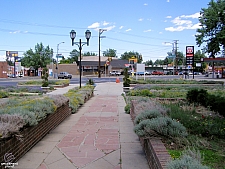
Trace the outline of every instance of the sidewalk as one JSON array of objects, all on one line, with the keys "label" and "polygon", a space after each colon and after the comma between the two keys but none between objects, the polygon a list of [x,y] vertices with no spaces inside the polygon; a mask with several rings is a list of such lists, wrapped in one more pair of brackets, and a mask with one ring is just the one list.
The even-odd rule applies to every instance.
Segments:
[{"label": "sidewalk", "polygon": [[[137,136],[133,131],[133,124],[129,114],[125,114],[124,110],[125,102],[121,94],[123,92],[122,83],[108,83],[98,83],[95,89],[93,97],[79,109],[77,113],[70,116],[46,136],[35,146],[18,161],[18,165],[14,168],[23,169],[84,169],[150,169]],[[63,94],[76,85],[71,85],[65,88],[58,89],[50,94]]]}]

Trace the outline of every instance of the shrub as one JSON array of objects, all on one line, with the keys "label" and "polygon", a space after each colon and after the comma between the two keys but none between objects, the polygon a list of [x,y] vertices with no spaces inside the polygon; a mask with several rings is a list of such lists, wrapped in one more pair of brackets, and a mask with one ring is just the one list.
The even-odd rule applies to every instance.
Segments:
[{"label": "shrub", "polygon": [[145,97],[148,96],[148,97],[152,96],[152,92],[151,94],[150,90],[146,89],[135,89],[137,90],[132,90],[126,95],[135,96],[141,96]]},{"label": "shrub", "polygon": [[198,90],[199,89],[193,89],[189,91],[188,92],[186,97],[187,99],[190,103],[195,103],[200,104],[206,107],[208,107],[213,111],[218,112],[220,115],[225,116],[224,109],[223,111],[223,106],[225,103],[225,97],[223,97],[216,95],[208,94],[206,90],[202,89]]},{"label": "shrub", "polygon": [[92,79],[88,79],[88,82],[87,80],[86,85],[95,85],[94,80]]},{"label": "shrub", "polygon": [[197,152],[195,152],[189,149],[190,150],[184,151],[184,152],[182,156],[178,159],[173,160],[167,163],[167,169],[209,169],[209,167],[205,166],[204,167],[201,163],[201,156],[199,151]]},{"label": "shrub", "polygon": [[130,104],[128,104],[124,107],[125,113],[130,114]]},{"label": "shrub", "polygon": [[[188,135],[185,127],[180,123],[168,117],[157,117],[159,118],[147,119],[142,121],[137,125],[134,127],[134,131],[138,136],[143,137],[149,137],[154,136],[155,132],[154,134],[155,131],[158,135],[172,137],[184,137]],[[153,130],[154,132],[152,132]]]},{"label": "shrub", "polygon": [[190,103],[197,103],[198,89],[193,89],[187,92],[186,100],[187,99]]},{"label": "shrub", "polygon": [[75,113],[82,104],[84,104],[85,99],[90,96],[93,92],[94,88],[94,86],[86,85],[88,86],[84,86],[80,88],[76,87],[72,89],[71,89],[65,94],[63,95],[66,96],[69,100],[69,107],[71,108],[71,112],[74,113]]},{"label": "shrub", "polygon": [[10,99],[7,104],[5,104],[4,108],[0,109],[0,114],[8,114],[13,115],[18,114],[23,117],[24,120],[26,125],[31,126],[38,124],[38,121],[45,118],[47,115],[48,114],[54,113],[56,109],[56,107],[53,102],[54,101],[47,97],[46,98],[30,100],[21,100],[23,101],[16,99]]},{"label": "shrub", "polygon": [[0,98],[4,98],[8,97],[8,93],[5,91],[0,90]]},{"label": "shrub", "polygon": [[156,110],[146,110],[137,115],[134,121],[135,125],[139,124],[140,122],[144,120],[149,119],[160,117],[162,116],[162,115],[159,111],[155,109]]},{"label": "shrub", "polygon": [[130,87],[130,81],[128,72],[128,68],[125,68],[124,71],[123,85],[123,87]]},{"label": "shrub", "polygon": [[48,97],[52,99],[57,108],[63,106],[61,105],[65,105],[69,100],[68,98],[63,95],[48,95]]},{"label": "shrub", "polygon": [[5,115],[0,115],[0,138],[6,138],[12,135],[17,134],[21,127],[22,128],[24,126],[25,122],[23,118],[19,115],[13,115],[3,114]]}]

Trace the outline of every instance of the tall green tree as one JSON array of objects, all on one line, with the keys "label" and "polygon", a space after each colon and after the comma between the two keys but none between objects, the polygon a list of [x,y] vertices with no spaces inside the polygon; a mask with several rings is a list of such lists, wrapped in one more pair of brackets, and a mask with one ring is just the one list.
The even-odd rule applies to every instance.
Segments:
[{"label": "tall green tree", "polygon": [[141,63],[143,59],[141,54],[137,52],[131,51],[129,52],[125,52],[125,53],[121,55],[121,59],[128,60],[133,57],[136,57],[138,59],[138,63]]},{"label": "tall green tree", "polygon": [[36,46],[35,44],[35,49],[30,49],[23,54],[24,56],[21,60],[21,65],[30,68],[28,67],[32,67],[36,70],[38,70],[38,68],[42,68],[46,67],[46,65],[51,63],[52,61],[53,53],[53,49],[48,46],[46,48],[42,43],[38,44],[38,42]]},{"label": "tall green tree", "polygon": [[[198,50],[197,52],[196,50],[194,57],[195,63],[198,62],[198,64],[201,60],[201,58],[206,58],[205,54],[202,52],[200,51],[202,50]],[[196,67],[200,73],[201,72],[204,70],[206,70],[204,69],[208,66],[207,65],[206,63],[201,63],[201,68]]]},{"label": "tall green tree", "polygon": [[208,5],[208,8],[202,8],[200,12],[199,23],[200,21],[201,28],[197,29],[196,42],[198,46],[206,45],[203,48],[204,52],[209,54],[209,56],[215,58],[216,54],[223,53],[225,45],[225,15],[224,11],[225,7],[225,0],[216,0],[218,1],[211,0]]},{"label": "tall green tree", "polygon": [[117,57],[117,54],[116,56],[117,51],[114,49],[108,49],[105,51],[103,51],[103,56],[112,57]]},{"label": "tall green tree", "polygon": [[97,56],[97,54],[93,52],[86,52],[81,55],[85,56]]},{"label": "tall green tree", "polygon": [[70,57],[68,58],[69,62],[69,63],[73,63],[74,62],[78,63],[79,55],[80,57],[79,51],[78,51],[75,49],[73,49],[70,53]]},{"label": "tall green tree", "polygon": [[154,65],[163,65],[164,64],[164,60],[158,59],[154,62]]},{"label": "tall green tree", "polygon": [[153,65],[153,61],[152,60],[148,60],[144,62],[143,62],[146,66]]}]

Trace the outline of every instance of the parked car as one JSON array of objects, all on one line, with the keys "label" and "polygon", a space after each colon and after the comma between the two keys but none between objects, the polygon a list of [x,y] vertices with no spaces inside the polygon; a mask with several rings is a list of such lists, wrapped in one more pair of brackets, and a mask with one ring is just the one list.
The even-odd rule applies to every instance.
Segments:
[{"label": "parked car", "polygon": [[[151,73],[146,71],[144,72],[138,72],[137,75],[151,75]],[[133,73],[136,75],[136,72]]]},{"label": "parked car", "polygon": [[129,70],[128,73],[130,75],[134,74],[135,76],[136,74],[136,72],[132,72],[132,70]]},{"label": "parked car", "polygon": [[8,77],[11,78],[15,78],[18,77],[14,74],[8,74]]},{"label": "parked car", "polygon": [[194,72],[194,75],[202,75],[202,73],[200,72]]},{"label": "parked car", "polygon": [[119,71],[111,71],[110,74],[112,76],[120,76],[121,74],[121,72]]},{"label": "parked car", "polygon": [[60,72],[58,75],[58,79],[71,79],[72,77],[72,75],[67,72]]},{"label": "parked car", "polygon": [[179,75],[183,75],[185,73],[182,71],[177,74]]},{"label": "parked car", "polygon": [[154,71],[153,70],[152,75],[164,75],[164,73],[160,71]]}]

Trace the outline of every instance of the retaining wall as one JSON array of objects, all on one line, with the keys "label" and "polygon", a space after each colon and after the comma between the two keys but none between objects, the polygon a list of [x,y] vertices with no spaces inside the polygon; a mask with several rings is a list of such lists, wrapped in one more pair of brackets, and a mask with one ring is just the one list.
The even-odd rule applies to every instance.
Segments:
[{"label": "retaining wall", "polygon": [[[160,138],[151,138],[147,139],[139,138],[147,159],[150,169],[166,169],[166,163],[171,160],[171,157],[165,147]],[[134,122],[135,117],[139,114],[139,112],[135,112],[135,105],[139,104],[134,100],[132,101],[131,102],[131,106],[130,113],[132,121]]]},{"label": "retaining wall", "polygon": [[22,139],[22,140],[16,139],[18,138],[13,137],[9,139],[0,141],[0,163],[5,163],[4,156],[8,153],[12,153],[14,160],[9,162],[15,162],[17,161],[27,152],[45,136],[52,130],[58,126],[64,119],[71,115],[71,112],[69,108],[69,102],[66,103],[66,104],[58,108],[55,113],[49,115],[44,119],[39,122],[36,126],[26,128],[21,131]]}]

